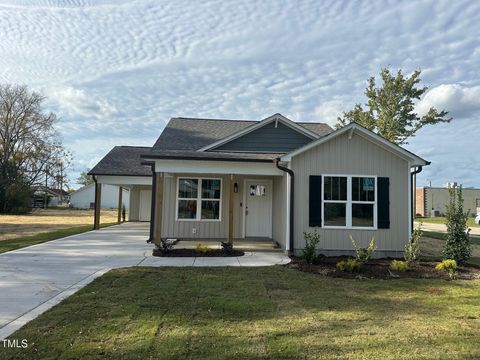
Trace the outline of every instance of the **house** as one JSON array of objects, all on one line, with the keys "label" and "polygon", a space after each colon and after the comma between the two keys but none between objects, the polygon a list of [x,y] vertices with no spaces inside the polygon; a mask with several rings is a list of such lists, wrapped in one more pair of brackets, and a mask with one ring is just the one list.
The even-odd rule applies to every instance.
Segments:
[{"label": "house", "polygon": [[32,207],[36,208],[41,207],[45,207],[45,196],[47,201],[47,207],[53,207],[60,206],[66,204],[70,201],[70,194],[64,190],[56,189],[50,187],[46,188],[43,186],[36,186],[33,190]]},{"label": "house", "polygon": [[[95,187],[93,183],[82,187],[75,191],[70,194],[70,206],[81,209],[86,209],[93,208],[95,199]],[[118,195],[119,187],[115,185],[102,184],[101,195],[101,204],[103,208],[118,208]],[[129,207],[129,193],[128,189],[124,188],[122,196],[122,206]]]},{"label": "house", "polygon": [[[334,131],[326,124],[293,122],[279,113],[260,121],[220,120],[184,118],[172,118],[152,148],[114,147],[91,171],[99,190],[101,184],[107,183],[130,188],[130,210],[134,215],[140,212],[142,202],[147,202],[147,195],[151,200],[150,241],[156,244],[163,238],[235,240],[245,238],[273,239],[286,251],[299,253],[305,244],[303,233],[317,230],[321,236],[320,251],[328,255],[353,254],[350,234],[363,246],[375,235],[379,256],[400,256],[410,236],[412,228],[413,199],[412,182],[415,175],[429,162],[372,132],[354,123]],[[99,221],[99,213],[95,212],[96,227]]]},{"label": "house", "polygon": [[[416,197],[415,206],[416,210],[415,215],[421,217],[426,217],[443,216],[445,213],[445,204],[447,204],[449,200],[449,194],[448,187],[416,187]],[[462,192],[464,200],[464,210],[469,211],[472,216],[480,212],[480,189],[476,188],[463,188]]]}]

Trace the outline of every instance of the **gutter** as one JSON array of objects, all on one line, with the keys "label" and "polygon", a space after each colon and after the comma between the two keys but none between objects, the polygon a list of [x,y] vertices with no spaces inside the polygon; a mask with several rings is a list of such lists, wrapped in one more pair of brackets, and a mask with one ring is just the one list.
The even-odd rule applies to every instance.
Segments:
[{"label": "gutter", "polygon": [[[411,179],[410,177],[411,185],[411,195],[410,193],[411,199],[411,232],[413,232],[414,228],[415,213],[416,209],[414,209],[414,194],[416,190],[416,189],[413,188],[413,178],[423,170],[423,166],[421,165],[416,167],[416,171],[415,169],[411,174]],[[427,161],[427,165],[431,164]]]},{"label": "gutter", "polygon": [[280,165],[280,158],[276,158],[274,161],[277,168],[282,171],[287,172],[290,176],[290,201],[289,205],[290,209],[289,216],[289,248],[292,253],[294,249],[294,172],[290,169]]}]

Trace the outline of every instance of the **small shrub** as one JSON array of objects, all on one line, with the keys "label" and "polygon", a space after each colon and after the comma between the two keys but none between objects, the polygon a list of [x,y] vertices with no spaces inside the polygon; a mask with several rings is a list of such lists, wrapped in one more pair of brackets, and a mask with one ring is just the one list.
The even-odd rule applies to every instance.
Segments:
[{"label": "small shrub", "polygon": [[362,264],[362,262],[361,262],[357,259],[349,258],[351,259],[343,260],[341,261],[336,264],[336,268],[339,270],[349,272],[359,272],[361,268]]},{"label": "small shrub", "polygon": [[413,230],[409,243],[405,245],[404,252],[404,258],[408,265],[415,262],[419,260],[420,255],[420,248],[419,243],[421,238],[423,234],[424,233],[420,230],[421,228],[422,223],[420,223],[418,227]]},{"label": "small shrub", "polygon": [[446,259],[453,259],[459,263],[464,263],[470,258],[472,249],[469,236],[470,229],[468,228],[467,223],[469,215],[469,211],[465,212],[463,211],[464,202],[461,185],[458,187],[449,187],[449,202],[445,205],[446,209],[446,219],[447,233],[443,251],[443,257]]},{"label": "small shrub", "polygon": [[447,273],[451,279],[455,279],[457,272],[457,263],[455,260],[451,259],[446,259],[436,265],[435,269],[439,271],[443,271]]},{"label": "small shrub", "polygon": [[396,271],[405,272],[409,270],[409,266],[408,266],[407,262],[399,260],[392,260],[390,264],[390,268],[392,271]]},{"label": "small shrub", "polygon": [[372,237],[368,246],[369,247],[360,248],[358,247],[356,242],[352,236],[353,235],[349,235],[351,241],[356,253],[356,258],[359,262],[363,264],[369,261],[373,254],[376,250],[377,248],[375,243],[375,239],[376,238]]},{"label": "small shrub", "polygon": [[160,242],[159,249],[162,253],[166,253],[170,252],[173,248],[174,242],[170,240],[166,239],[161,239]]},{"label": "small shrub", "polygon": [[316,248],[320,241],[320,236],[316,230],[313,232],[304,232],[305,246],[303,250],[303,257],[308,264],[312,264],[315,260],[316,256]]},{"label": "small shrub", "polygon": [[195,250],[200,253],[205,254],[210,252],[211,250],[208,246],[201,243],[197,244],[197,245]]}]

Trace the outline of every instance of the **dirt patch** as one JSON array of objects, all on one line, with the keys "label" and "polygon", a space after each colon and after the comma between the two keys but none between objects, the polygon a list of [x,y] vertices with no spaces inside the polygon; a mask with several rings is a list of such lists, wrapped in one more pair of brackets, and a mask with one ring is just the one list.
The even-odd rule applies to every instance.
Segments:
[{"label": "dirt patch", "polygon": [[154,250],[153,256],[164,257],[234,257],[243,256],[245,253],[242,251],[234,249],[228,252],[221,249],[212,249],[207,252],[200,252],[193,249],[174,249],[166,253],[159,252]]},{"label": "dirt patch", "polygon": [[[19,238],[57,230],[69,228],[73,226],[93,225],[93,210],[53,209],[34,209],[30,214],[24,215],[0,215],[0,241]],[[117,210],[102,209],[101,214],[101,223],[109,223],[116,222],[117,218]]]},{"label": "dirt patch", "polygon": [[[345,257],[327,257],[319,258],[316,264],[307,264],[302,258],[296,257],[291,257],[293,261],[286,266],[305,272],[308,272],[338,278],[355,278],[359,279],[363,278],[386,279],[409,278],[443,279],[450,280],[446,273],[435,270],[435,266],[438,262],[428,261],[422,261],[410,266],[410,270],[405,272],[395,271],[391,271],[389,268],[392,259],[378,259],[372,260],[362,266],[359,272],[352,273],[336,269],[336,263],[347,258]],[[480,279],[480,267],[472,266],[459,266],[457,272],[457,279],[464,279],[469,280],[476,279]],[[434,288],[431,293],[435,293]]]}]

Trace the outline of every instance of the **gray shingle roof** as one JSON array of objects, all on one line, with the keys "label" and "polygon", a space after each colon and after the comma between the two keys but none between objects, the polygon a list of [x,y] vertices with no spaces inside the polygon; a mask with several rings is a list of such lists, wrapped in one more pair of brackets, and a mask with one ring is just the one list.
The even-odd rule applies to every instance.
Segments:
[{"label": "gray shingle roof", "polygon": [[121,146],[115,146],[93,169],[92,168],[88,174],[99,175],[148,176],[152,176],[152,171],[150,166],[140,164],[145,161],[141,159],[141,155],[148,153],[151,149],[151,147]]},{"label": "gray shingle roof", "polygon": [[[268,162],[284,154],[249,153],[231,152],[198,152],[197,150],[210,144],[227,137],[259,122],[252,120],[232,120],[189,118],[172,118],[169,122],[152,148],[148,147],[120,146],[115,147],[91,170],[89,174],[101,175],[146,176],[151,176],[151,170],[149,166],[141,165],[141,158],[187,159],[245,161]],[[325,136],[333,131],[331,127],[326,124],[321,123],[299,122],[298,124],[321,136]]]},{"label": "gray shingle roof", "polygon": [[[227,137],[252,125],[259,122],[251,120],[228,120],[212,119],[190,118],[172,118],[167,125],[153,147],[153,151],[166,150],[197,150],[210,144]],[[301,122],[296,124],[298,124],[315,133],[321,136],[325,136],[333,131],[331,127],[323,123],[313,123]]]}]

